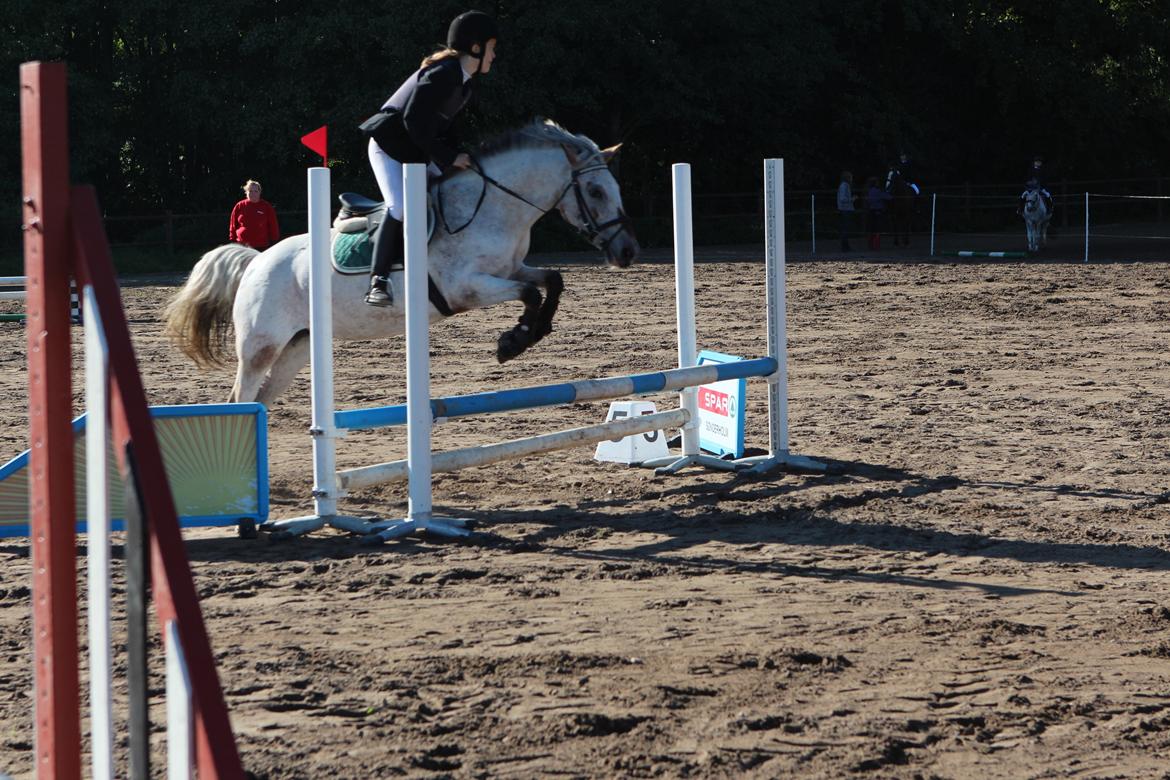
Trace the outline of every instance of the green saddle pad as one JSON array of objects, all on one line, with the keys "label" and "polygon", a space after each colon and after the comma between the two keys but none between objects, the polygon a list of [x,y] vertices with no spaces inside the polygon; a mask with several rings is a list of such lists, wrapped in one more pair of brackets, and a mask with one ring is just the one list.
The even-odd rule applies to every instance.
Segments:
[{"label": "green saddle pad", "polygon": [[332,243],[332,256],[334,268],[341,274],[367,274],[371,271],[373,263],[373,242],[365,231],[351,233],[336,233]]}]

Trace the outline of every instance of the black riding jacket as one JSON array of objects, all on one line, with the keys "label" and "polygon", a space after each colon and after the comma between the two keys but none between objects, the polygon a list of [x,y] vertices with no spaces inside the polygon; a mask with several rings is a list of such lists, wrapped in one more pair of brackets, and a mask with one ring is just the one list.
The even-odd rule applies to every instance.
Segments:
[{"label": "black riding jacket", "polygon": [[472,93],[472,80],[464,80],[464,72],[457,57],[447,57],[413,73],[384,104],[381,111],[392,115],[373,138],[387,154],[402,163],[422,163],[433,162],[443,169],[448,168],[459,153],[459,143],[452,130],[455,117],[467,103]]},{"label": "black riding jacket", "polygon": [[1026,184],[1035,178],[1039,189],[1046,189],[1046,173],[1043,167],[1039,168],[1029,167],[1027,176],[1025,179],[1025,184]]}]

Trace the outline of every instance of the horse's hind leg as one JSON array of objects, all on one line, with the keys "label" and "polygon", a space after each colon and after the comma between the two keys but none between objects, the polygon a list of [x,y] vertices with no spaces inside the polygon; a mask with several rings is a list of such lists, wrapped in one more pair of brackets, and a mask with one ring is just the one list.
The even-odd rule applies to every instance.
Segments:
[{"label": "horse's hind leg", "polygon": [[308,331],[302,331],[280,348],[270,344],[254,349],[247,355],[239,358],[236,380],[229,398],[229,402],[257,402],[268,405],[285,390],[308,360],[309,354]]},{"label": "horse's hind leg", "polygon": [[229,402],[242,403],[255,401],[264,380],[266,372],[279,355],[277,346],[269,344],[262,347],[249,349],[246,353],[237,343],[237,355],[238,359],[236,379],[229,397]]},{"label": "horse's hind leg", "polygon": [[302,368],[308,363],[310,354],[310,343],[308,331],[302,331],[293,337],[280,353],[270,368],[258,392],[256,400],[267,406],[285,391]]}]

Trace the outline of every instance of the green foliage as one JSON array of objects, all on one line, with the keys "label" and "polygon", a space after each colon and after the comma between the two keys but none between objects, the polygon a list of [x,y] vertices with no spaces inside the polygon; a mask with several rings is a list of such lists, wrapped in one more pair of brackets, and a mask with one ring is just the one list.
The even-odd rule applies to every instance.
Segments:
[{"label": "green foliage", "polygon": [[[1162,3],[1151,0],[836,0],[584,0],[497,0],[480,6],[499,17],[503,32],[497,69],[485,79],[465,120],[466,136],[481,138],[543,114],[606,145],[622,141],[621,176],[629,210],[655,231],[673,161],[693,162],[698,192],[753,191],[765,156],[784,156],[790,187],[830,188],[844,167],[859,177],[878,172],[901,146],[911,151],[926,182],[1015,181],[1033,152],[1046,154],[1054,174],[1077,178],[1159,175],[1170,166],[1170,25]],[[19,122],[16,67],[29,59],[65,59],[70,65],[72,165],[75,179],[95,183],[109,215],[229,211],[245,178],[258,178],[279,210],[303,210],[305,167],[316,162],[299,137],[327,124],[335,188],[371,193],[376,189],[357,127],[445,36],[447,22],[466,6],[447,0],[385,0],[372,6],[301,0],[118,0],[67,0],[58,3],[0,0],[0,65],[9,76],[0,83],[0,134],[11,140],[0,153],[0,200],[9,214],[0,245],[18,244]],[[557,231],[541,227],[555,245]]]}]

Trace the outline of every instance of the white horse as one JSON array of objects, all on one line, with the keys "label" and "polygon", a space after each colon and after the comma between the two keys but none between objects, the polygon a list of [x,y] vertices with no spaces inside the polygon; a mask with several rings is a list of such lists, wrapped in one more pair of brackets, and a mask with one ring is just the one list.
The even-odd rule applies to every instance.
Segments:
[{"label": "white horse", "polygon": [[1023,217],[1026,227],[1028,251],[1036,254],[1042,248],[1046,246],[1048,226],[1052,216],[1039,190],[1032,187],[1025,194],[1025,200],[1023,212]]},{"label": "white horse", "polygon": [[[525,305],[519,324],[499,337],[497,360],[507,361],[549,333],[564,283],[559,272],[526,266],[532,225],[553,208],[606,255],[609,265],[627,268],[641,251],[623,209],[620,188],[607,166],[618,147],[603,150],[586,137],[572,134],[551,121],[538,120],[491,143],[479,154],[480,171],[463,171],[432,184],[430,193],[442,208],[428,252],[429,274],[450,314],[517,300]],[[270,403],[284,391],[309,358],[309,237],[303,234],[284,239],[263,252],[233,244],[210,250],[198,261],[186,283],[165,309],[166,331],[183,352],[204,368],[224,363],[228,324],[234,324],[237,373],[229,401]],[[403,273],[395,272],[390,280],[395,292],[393,307],[373,307],[363,303],[369,275],[333,274],[334,337],[343,340],[381,339],[405,331]],[[443,318],[432,294],[431,322]]]}]

